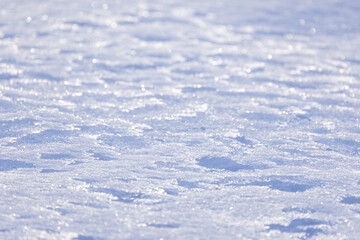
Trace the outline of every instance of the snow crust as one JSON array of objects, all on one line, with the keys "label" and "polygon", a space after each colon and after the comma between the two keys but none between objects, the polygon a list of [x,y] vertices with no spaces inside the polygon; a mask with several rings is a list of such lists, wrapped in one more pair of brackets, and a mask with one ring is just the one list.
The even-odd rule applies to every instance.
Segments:
[{"label": "snow crust", "polygon": [[2,0],[0,7],[0,239],[302,239],[358,239],[360,233],[360,2],[343,0],[295,1],[168,0],[142,1],[78,1]]}]

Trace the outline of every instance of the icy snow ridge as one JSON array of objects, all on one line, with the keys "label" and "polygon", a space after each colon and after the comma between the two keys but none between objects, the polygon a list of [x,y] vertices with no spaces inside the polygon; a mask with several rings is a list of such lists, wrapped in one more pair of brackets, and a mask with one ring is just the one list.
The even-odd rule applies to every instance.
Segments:
[{"label": "icy snow ridge", "polygon": [[291,1],[137,1],[14,1],[0,3],[0,239],[350,239],[356,239],[360,234],[360,14],[359,1],[304,1],[295,4]]}]

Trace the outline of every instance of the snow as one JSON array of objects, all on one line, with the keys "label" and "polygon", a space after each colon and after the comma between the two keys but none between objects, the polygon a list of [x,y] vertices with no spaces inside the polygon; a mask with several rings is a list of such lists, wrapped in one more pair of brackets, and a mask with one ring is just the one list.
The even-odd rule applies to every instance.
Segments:
[{"label": "snow", "polygon": [[294,239],[357,239],[360,232],[360,2],[343,0],[295,1],[230,1],[172,0],[139,1],[68,1],[13,0],[0,3],[0,239]]}]

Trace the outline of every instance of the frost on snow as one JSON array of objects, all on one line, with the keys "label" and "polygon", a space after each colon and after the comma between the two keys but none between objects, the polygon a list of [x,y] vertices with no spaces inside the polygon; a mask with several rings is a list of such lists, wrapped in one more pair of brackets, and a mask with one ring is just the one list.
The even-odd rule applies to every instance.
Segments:
[{"label": "frost on snow", "polygon": [[319,1],[237,1],[233,0],[205,1],[196,0],[70,1],[13,0],[0,3],[0,239],[311,239],[357,239],[360,234],[360,2],[339,0]]}]

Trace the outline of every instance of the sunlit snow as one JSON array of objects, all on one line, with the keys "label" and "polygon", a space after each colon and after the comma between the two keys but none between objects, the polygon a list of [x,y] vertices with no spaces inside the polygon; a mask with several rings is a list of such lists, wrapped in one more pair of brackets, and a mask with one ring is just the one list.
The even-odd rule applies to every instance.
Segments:
[{"label": "sunlit snow", "polygon": [[301,1],[171,0],[94,1],[76,0],[39,1],[0,0],[0,239],[62,239],[77,240],[124,239],[357,239],[360,235],[360,2],[340,0]]}]

